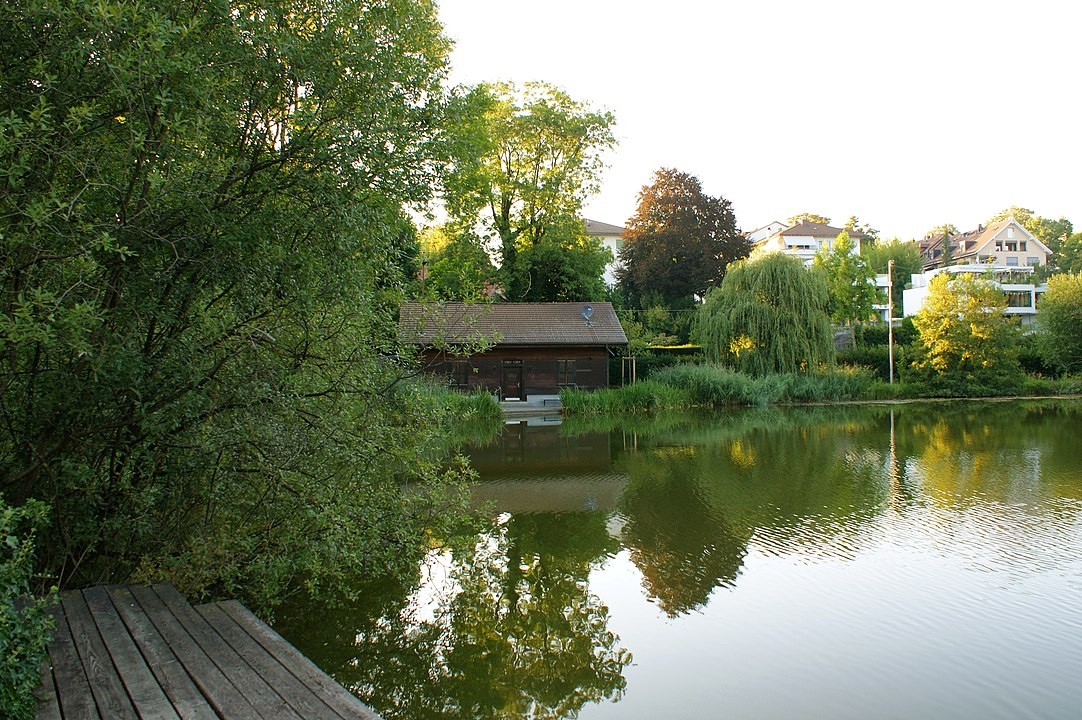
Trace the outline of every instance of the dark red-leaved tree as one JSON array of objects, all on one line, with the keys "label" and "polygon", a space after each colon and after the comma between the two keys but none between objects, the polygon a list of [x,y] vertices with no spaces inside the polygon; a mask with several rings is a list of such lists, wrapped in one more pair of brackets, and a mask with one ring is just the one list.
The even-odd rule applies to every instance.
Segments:
[{"label": "dark red-leaved tree", "polygon": [[624,242],[620,255],[622,266],[618,271],[618,280],[630,304],[638,308],[659,301],[670,308],[687,307],[693,299],[720,283],[730,262],[747,256],[750,246],[738,230],[730,201],[720,197],[711,197],[703,192],[700,181],[692,175],[669,168],[662,168],[655,172],[654,181],[640,192],[638,209],[628,222],[623,236]]}]

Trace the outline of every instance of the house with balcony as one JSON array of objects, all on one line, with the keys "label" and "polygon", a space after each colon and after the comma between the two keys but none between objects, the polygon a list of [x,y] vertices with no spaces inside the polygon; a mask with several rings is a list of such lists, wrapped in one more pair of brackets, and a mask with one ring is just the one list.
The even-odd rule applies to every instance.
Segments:
[{"label": "house with balcony", "polygon": [[[846,230],[823,224],[802,220],[794,225],[783,225],[775,221],[745,235],[752,247],[751,256],[755,257],[772,252],[780,252],[798,257],[808,266],[812,265],[816,254],[822,250],[829,251],[837,237]],[[857,230],[848,233],[853,242],[853,254],[859,254],[861,242],[868,239],[867,235]]]},{"label": "house with balcony", "polygon": [[1034,272],[1038,267],[1047,265],[1052,251],[1012,216],[988,226],[979,225],[976,229],[965,232],[926,236],[918,245],[924,264],[924,272],[911,277],[911,287],[903,291],[903,311],[906,316],[918,314],[928,295],[931,278],[941,273],[989,276],[1007,296],[1007,314],[1017,316],[1023,328],[1034,324],[1037,312],[1037,302],[1047,289],[1047,285],[1034,280]]},{"label": "house with balcony", "polygon": [[915,315],[921,310],[929,294],[931,279],[942,273],[953,275],[968,274],[990,278],[1007,297],[1007,315],[1017,316],[1021,326],[1026,329],[1035,323],[1038,302],[1047,288],[1047,283],[1036,283],[1032,277],[1036,266],[1009,266],[986,263],[955,264],[931,269],[911,276],[911,287],[907,287],[903,292],[903,311],[905,316]]},{"label": "house with balcony", "polygon": [[920,241],[919,248],[926,271],[948,265],[968,265],[979,264],[1010,268],[1038,267],[1047,264],[1052,251],[1034,236],[1012,216],[986,227],[980,224],[975,230],[953,234],[930,234]]}]

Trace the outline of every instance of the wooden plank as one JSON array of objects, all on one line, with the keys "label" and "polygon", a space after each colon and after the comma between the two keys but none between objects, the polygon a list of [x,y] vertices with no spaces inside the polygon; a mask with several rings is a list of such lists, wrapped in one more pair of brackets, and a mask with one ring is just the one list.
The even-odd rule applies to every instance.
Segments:
[{"label": "wooden plank", "polygon": [[138,720],[134,708],[83,596],[78,590],[62,594],[61,602],[70,627],[73,641],[82,663],[100,714],[105,718],[120,720]]},{"label": "wooden plank", "polygon": [[99,720],[100,716],[87,678],[72,639],[71,632],[66,615],[59,609],[55,612],[56,624],[56,631],[48,652],[53,668],[53,677],[62,713],[67,720]]},{"label": "wooden plank", "polygon": [[239,690],[219,668],[190,634],[187,629],[151,588],[143,587],[131,587],[130,592],[188,674],[218,714],[231,720],[260,720],[260,714]]},{"label": "wooden plank", "polygon": [[104,588],[98,587],[84,590],[83,597],[129,698],[140,719],[144,720],[180,720],[179,716],[136,645]]},{"label": "wooden plank", "polygon": [[325,702],[344,718],[367,720],[379,720],[379,716],[355,696],[325,673],[299,651],[237,601],[227,601],[218,604],[222,611],[229,615],[296,677],[307,686],[318,692]]},{"label": "wooden plank", "polygon": [[194,682],[132,594],[130,587],[114,586],[107,589],[107,594],[158,683],[180,717],[184,720],[216,720],[220,717]]},{"label": "wooden plank", "polygon": [[305,720],[340,720],[341,716],[325,704],[317,694],[298,679],[272,655],[265,649],[216,604],[206,604],[194,608],[245,661],[254,670]]},{"label": "wooden plank", "polygon": [[42,682],[35,691],[35,696],[38,702],[36,713],[37,720],[61,720],[62,716],[53,677],[53,671],[50,663],[44,662],[42,669]]},{"label": "wooden plank", "polygon": [[[272,717],[278,720],[301,720],[300,716],[295,713],[276,691],[263,680],[214,630],[171,585],[156,585],[146,591],[156,594],[188,634],[257,711],[264,717]],[[137,596],[141,603],[143,598],[137,592]]]}]

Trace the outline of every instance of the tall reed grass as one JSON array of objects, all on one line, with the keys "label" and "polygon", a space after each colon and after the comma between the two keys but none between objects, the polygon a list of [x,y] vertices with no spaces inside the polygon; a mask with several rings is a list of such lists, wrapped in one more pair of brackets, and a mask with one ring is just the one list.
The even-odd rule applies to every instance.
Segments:
[{"label": "tall reed grass", "polygon": [[561,394],[563,406],[569,414],[602,414],[682,407],[763,406],[781,403],[833,402],[862,399],[875,381],[874,373],[861,369],[839,368],[827,373],[804,374],[790,373],[753,377],[722,366],[701,364],[673,366],[656,372],[650,380],[620,388],[592,392],[569,390]]}]

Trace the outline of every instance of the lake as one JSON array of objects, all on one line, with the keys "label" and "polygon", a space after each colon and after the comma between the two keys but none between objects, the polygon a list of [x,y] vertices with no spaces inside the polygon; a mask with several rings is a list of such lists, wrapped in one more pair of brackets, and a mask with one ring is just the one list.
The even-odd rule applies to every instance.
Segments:
[{"label": "lake", "polygon": [[498,436],[465,450],[480,475],[472,494],[493,522],[466,542],[438,544],[419,563],[415,586],[373,588],[360,603],[334,608],[285,608],[275,628],[387,719],[645,718],[1077,718],[1082,716],[1082,401],[1013,401],[758,409],[611,420],[508,422]]}]

